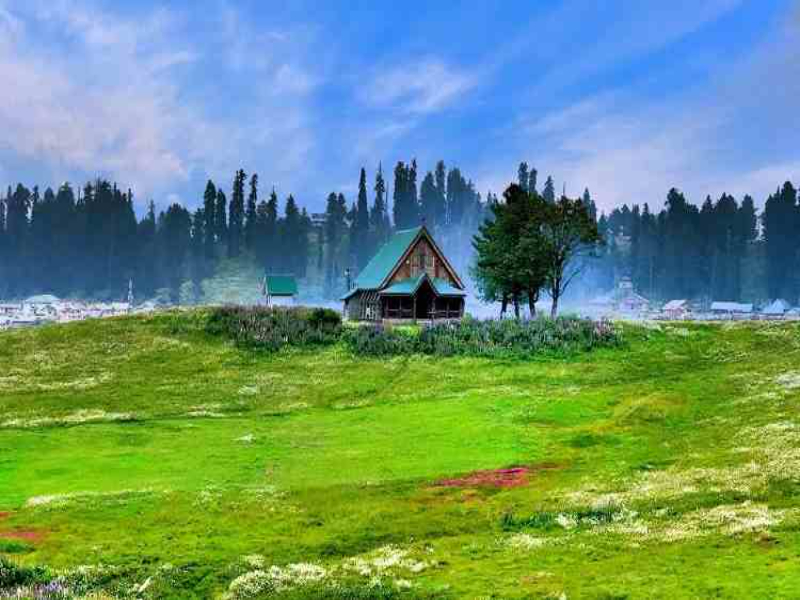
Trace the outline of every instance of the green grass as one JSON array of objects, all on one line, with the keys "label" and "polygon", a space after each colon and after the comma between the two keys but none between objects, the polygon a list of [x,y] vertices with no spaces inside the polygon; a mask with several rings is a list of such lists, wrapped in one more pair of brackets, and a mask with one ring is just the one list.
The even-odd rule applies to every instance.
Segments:
[{"label": "green grass", "polygon": [[[205,333],[205,311],[85,322],[0,334],[0,554],[23,568],[45,566],[49,577],[61,577],[75,593],[93,590],[120,597],[212,597],[225,595],[236,577],[275,566],[293,575],[278,597],[405,598],[651,598],[791,598],[800,587],[800,332],[797,324],[623,326],[623,345],[568,357],[515,360],[422,357],[356,358],[341,344],[307,351],[253,352]],[[522,466],[530,469],[513,487],[474,483],[491,470]],[[304,562],[325,570],[326,577],[302,585],[292,566]],[[440,484],[461,477],[462,485]]]}]

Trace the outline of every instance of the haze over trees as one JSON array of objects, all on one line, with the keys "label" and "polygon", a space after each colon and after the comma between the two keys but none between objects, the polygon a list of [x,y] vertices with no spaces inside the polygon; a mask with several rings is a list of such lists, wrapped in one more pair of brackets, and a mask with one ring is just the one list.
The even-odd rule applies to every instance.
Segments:
[{"label": "haze over trees", "polygon": [[[142,217],[136,218],[133,192],[99,179],[77,189],[66,183],[55,189],[19,184],[0,193],[0,298],[20,298],[37,293],[104,299],[123,299],[131,279],[138,299],[156,297],[168,301],[203,301],[202,282],[216,273],[222,264],[249,264],[274,273],[291,273],[305,279],[301,287],[320,299],[335,300],[345,291],[348,277],[354,278],[394,230],[426,224],[457,270],[466,276],[476,261],[472,240],[488,217],[490,223],[509,198],[499,199],[489,191],[484,198],[461,170],[439,161],[425,169],[413,158],[385,171],[381,162],[373,172],[360,169],[356,196],[349,200],[338,190],[328,194],[324,212],[312,215],[290,194],[281,199],[274,188],[263,194],[259,175],[239,169],[227,183],[208,181],[192,212],[178,203],[158,210],[152,201]],[[637,291],[654,301],[681,298],[704,300],[761,301],[782,298],[796,304],[800,293],[800,208],[797,189],[788,181],[765,200],[760,215],[753,197],[736,198],[726,193],[694,205],[676,187],[667,192],[662,210],[655,212],[648,203],[625,205],[600,215],[588,188],[579,199],[605,244],[593,246],[596,258],[585,257],[571,264],[581,269],[579,278],[561,278],[569,285],[552,288],[560,298],[585,299],[614,287],[621,277],[630,277]],[[507,276],[529,278],[522,288],[509,291],[495,281],[496,290],[479,286],[480,293],[503,302],[533,305],[547,288],[534,271],[537,238],[512,230],[504,243],[491,251],[498,253]],[[524,194],[552,207],[558,206],[555,179],[548,175],[541,184],[538,170],[526,162],[518,165],[515,195]],[[515,273],[510,265],[522,256],[529,272]]]}]

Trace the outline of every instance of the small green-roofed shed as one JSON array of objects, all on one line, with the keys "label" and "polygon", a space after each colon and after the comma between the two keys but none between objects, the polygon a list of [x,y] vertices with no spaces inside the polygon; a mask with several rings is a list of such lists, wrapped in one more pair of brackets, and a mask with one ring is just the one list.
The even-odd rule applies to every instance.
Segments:
[{"label": "small green-roofed shed", "polygon": [[291,275],[265,275],[265,294],[272,297],[292,297],[298,295],[298,285],[295,277]]}]

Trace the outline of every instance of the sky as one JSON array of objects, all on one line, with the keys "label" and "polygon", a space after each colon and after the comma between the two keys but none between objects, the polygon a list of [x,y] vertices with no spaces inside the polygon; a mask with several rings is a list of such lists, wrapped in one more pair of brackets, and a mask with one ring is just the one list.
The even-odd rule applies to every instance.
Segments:
[{"label": "sky", "polygon": [[150,201],[198,206],[209,177],[228,191],[236,169],[259,173],[262,193],[274,185],[282,200],[290,193],[312,212],[322,210],[329,191],[342,191],[352,202],[362,166],[371,181],[380,162],[388,173],[397,161],[415,158],[424,173],[440,159],[471,177],[479,191],[501,193],[524,160],[573,196],[588,187],[602,211],[628,202],[660,207],[669,189],[677,186],[698,204],[708,195],[751,193],[758,205],[785,180],[800,182],[800,2],[788,0],[673,0],[441,2],[198,0],[0,0],[0,189],[18,182],[45,187],[106,177],[134,190],[138,212]]}]

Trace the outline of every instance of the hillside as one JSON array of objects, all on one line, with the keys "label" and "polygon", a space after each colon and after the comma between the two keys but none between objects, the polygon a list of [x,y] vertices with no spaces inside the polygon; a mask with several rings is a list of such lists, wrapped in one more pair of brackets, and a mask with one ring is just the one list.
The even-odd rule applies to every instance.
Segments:
[{"label": "hillside", "polygon": [[0,554],[25,569],[43,564],[75,595],[100,591],[110,597],[192,597],[493,598],[792,597],[800,586],[800,327],[794,324],[624,326],[625,345],[565,359],[524,361],[454,358],[355,359],[343,347],[268,355],[240,349],[204,333],[204,313],[196,311],[94,321],[0,334]]}]

